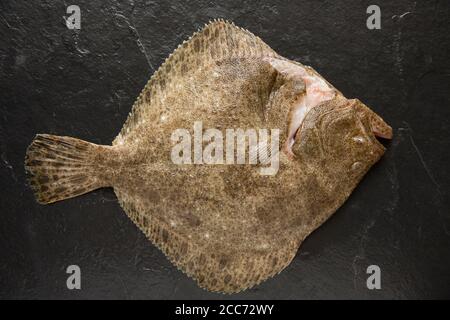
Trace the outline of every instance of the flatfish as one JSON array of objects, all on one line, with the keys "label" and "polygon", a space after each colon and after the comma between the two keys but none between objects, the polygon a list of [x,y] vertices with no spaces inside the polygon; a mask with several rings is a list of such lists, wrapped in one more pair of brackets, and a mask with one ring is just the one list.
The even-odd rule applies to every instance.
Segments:
[{"label": "flatfish", "polygon": [[[258,37],[230,22],[216,20],[206,25],[176,49],[153,75],[137,99],[122,129],[110,145],[98,145],[70,137],[38,134],[27,149],[25,164],[31,186],[39,203],[46,204],[77,196],[101,187],[112,187],[122,208],[139,229],[182,271],[197,281],[199,286],[211,291],[234,293],[256,285],[280,272],[291,262],[303,240],[330,217],[345,201],[371,166],[386,152],[378,138],[392,139],[392,128],[379,116],[358,99],[348,99],[310,67],[280,56]],[[237,150],[245,150],[239,163]],[[263,173],[270,165],[273,170]]]}]

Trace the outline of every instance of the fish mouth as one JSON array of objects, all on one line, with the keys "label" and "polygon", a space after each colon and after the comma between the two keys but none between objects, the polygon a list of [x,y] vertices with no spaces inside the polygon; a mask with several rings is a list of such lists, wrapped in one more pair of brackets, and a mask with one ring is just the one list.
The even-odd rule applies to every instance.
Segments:
[{"label": "fish mouth", "polygon": [[348,99],[348,107],[353,108],[357,111],[358,115],[363,119],[367,119],[370,129],[371,133],[377,138],[392,140],[393,136],[393,131],[392,127],[385,122],[380,116],[364,104],[358,99]]},{"label": "fish mouth", "polygon": [[364,122],[364,127],[367,128],[366,131],[374,146],[380,151],[384,152],[386,149],[382,142],[385,140],[391,140],[393,137],[393,131],[392,127],[385,122],[378,114],[373,111],[359,100],[357,99],[351,99],[350,102],[350,106],[356,109],[359,116],[360,120]]},{"label": "fish mouth", "polygon": [[384,137],[381,137],[376,134],[372,131],[371,132],[371,133],[367,135],[371,141],[372,149],[370,153],[373,154],[377,154],[378,156],[382,156],[386,150],[386,148],[383,144],[380,138],[385,139]]},{"label": "fish mouth", "polygon": [[393,131],[392,127],[385,122],[381,117],[360,101],[357,99],[351,99],[349,105],[357,111],[358,117],[360,121],[360,125],[365,132],[365,134],[370,141],[373,149],[369,152],[378,156],[377,158],[382,156],[386,150],[386,148],[383,143],[387,140],[391,140],[393,137]]},{"label": "fish mouth", "polygon": [[373,114],[370,120],[369,119],[370,123],[371,130],[377,141],[387,140],[391,140],[393,137],[393,131],[392,127],[387,124],[382,118],[373,112],[372,111]]},{"label": "fish mouth", "polygon": [[374,135],[378,138],[382,139],[391,140],[393,137],[393,131],[392,127],[388,126],[390,128],[385,132],[377,131],[372,128]]}]

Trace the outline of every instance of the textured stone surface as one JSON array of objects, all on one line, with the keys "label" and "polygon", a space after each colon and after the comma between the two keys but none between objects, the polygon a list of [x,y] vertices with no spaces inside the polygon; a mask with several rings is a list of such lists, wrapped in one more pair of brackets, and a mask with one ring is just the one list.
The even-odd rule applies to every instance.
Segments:
[{"label": "textured stone surface", "polygon": [[[450,298],[450,260],[449,171],[449,64],[447,57],[449,50],[448,4],[445,0],[426,3],[402,0],[394,2],[378,1],[382,11],[382,29],[371,31],[365,27],[367,1],[343,1],[338,3],[302,1],[287,6],[280,1],[260,3],[245,1],[210,2],[200,1],[155,2],[81,1],[82,29],[76,32],[66,28],[63,18],[67,3],[60,1],[3,1],[0,5],[0,173],[1,177],[0,270],[0,298],[367,298]],[[258,35],[280,54],[312,66],[348,97],[359,97],[394,127],[394,137],[383,159],[372,169],[342,208],[325,224],[305,241],[293,262],[283,273],[255,288],[234,296],[207,293],[176,269],[137,229],[121,210],[111,190],[100,190],[84,196],[50,206],[38,206],[25,182],[23,163],[25,150],[35,133],[42,132],[79,137],[96,143],[108,144],[120,129],[135,99],[152,73],[178,44],[209,19],[219,17],[230,19]],[[65,267],[77,263],[82,269],[82,291],[67,291]],[[382,290],[372,291],[366,289],[366,267],[372,264],[380,265],[382,272]]]}]

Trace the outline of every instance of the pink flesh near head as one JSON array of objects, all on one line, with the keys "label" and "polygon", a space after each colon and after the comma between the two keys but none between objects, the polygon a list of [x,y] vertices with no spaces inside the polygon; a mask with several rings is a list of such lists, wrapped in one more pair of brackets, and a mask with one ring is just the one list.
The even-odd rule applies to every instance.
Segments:
[{"label": "pink flesh near head", "polygon": [[295,141],[295,137],[298,130],[301,126],[306,114],[313,108],[328,100],[333,99],[336,93],[334,89],[330,86],[321,78],[317,75],[313,74],[302,67],[286,61],[279,60],[271,63],[273,66],[282,73],[286,73],[302,79],[305,85],[306,91],[300,98],[296,104],[293,107],[291,111],[291,117],[289,121],[288,136],[285,144],[284,151],[291,159],[293,156],[292,147]]}]

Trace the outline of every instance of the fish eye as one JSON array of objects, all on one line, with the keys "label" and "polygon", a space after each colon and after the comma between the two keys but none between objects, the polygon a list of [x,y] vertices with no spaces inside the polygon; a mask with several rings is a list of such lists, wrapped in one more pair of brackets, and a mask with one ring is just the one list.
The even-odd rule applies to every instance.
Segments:
[{"label": "fish eye", "polygon": [[360,144],[362,144],[366,142],[366,138],[365,138],[361,135],[356,135],[352,137],[352,140],[357,143]]}]

